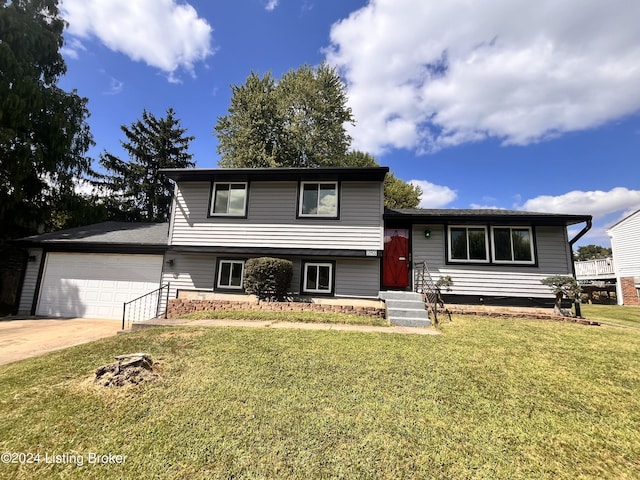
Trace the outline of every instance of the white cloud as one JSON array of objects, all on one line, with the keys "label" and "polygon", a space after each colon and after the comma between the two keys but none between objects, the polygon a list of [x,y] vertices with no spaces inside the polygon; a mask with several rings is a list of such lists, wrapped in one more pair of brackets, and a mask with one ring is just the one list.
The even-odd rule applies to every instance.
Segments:
[{"label": "white cloud", "polygon": [[439,208],[444,207],[457,198],[457,192],[448,187],[434,184],[425,180],[414,180],[409,181],[410,184],[419,186],[422,190],[419,207],[422,208]]},{"label": "white cloud", "polygon": [[177,81],[176,70],[183,69],[193,74],[195,63],[202,61],[212,54],[211,41],[212,28],[205,19],[199,17],[197,12],[189,3],[179,3],[175,0],[63,0],[61,7],[62,16],[69,22],[68,33],[71,37],[68,53],[73,50],[74,41],[95,37],[111,50],[122,53],[136,61],[141,61],[166,73],[170,81]]},{"label": "white cloud", "polygon": [[278,6],[279,2],[279,0],[268,0],[268,1],[265,6],[265,8],[266,10],[271,12],[272,11]]},{"label": "white cloud", "polygon": [[80,51],[86,51],[86,48],[78,38],[72,37],[69,39],[65,39],[64,45],[61,49],[61,52],[65,57],[73,59],[78,59]]},{"label": "white cloud", "polygon": [[596,219],[602,218],[613,213],[634,211],[640,208],[640,190],[631,190],[624,187],[616,187],[609,191],[573,191],[557,196],[542,195],[526,201],[520,208],[524,210],[551,213],[586,214],[591,215]]},{"label": "white cloud", "polygon": [[392,147],[414,149],[424,152],[494,137],[506,144],[527,144],[573,131],[592,128],[640,110],[640,67],[640,31],[637,27],[640,5],[637,0],[613,0],[609,2],[585,2],[581,0],[486,0],[480,3],[461,0],[370,0],[369,4],[331,27],[331,46],[326,50],[327,62],[338,67],[347,83],[351,107],[358,122],[351,132],[355,148],[379,154]]},{"label": "white cloud", "polygon": [[470,206],[471,209],[480,210],[505,210],[503,209],[505,208],[494,205],[485,205],[481,204],[471,203]]},{"label": "white cloud", "polygon": [[113,77],[110,77],[109,82],[109,89],[103,93],[106,95],[116,95],[120,93],[123,89],[125,84],[121,81]]}]

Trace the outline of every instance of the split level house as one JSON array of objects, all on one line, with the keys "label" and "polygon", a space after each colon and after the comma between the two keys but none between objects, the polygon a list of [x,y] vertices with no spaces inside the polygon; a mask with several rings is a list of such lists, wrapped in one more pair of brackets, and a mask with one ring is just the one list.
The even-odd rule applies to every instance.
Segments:
[{"label": "split level house", "polygon": [[[454,285],[443,294],[446,302],[542,306],[554,304],[552,292],[539,282],[548,275],[572,275],[572,243],[591,226],[591,216],[551,214],[501,210],[407,209],[384,209],[383,183],[388,167],[365,168],[168,169],[162,172],[176,184],[170,223],[152,224],[110,222],[25,238],[17,242],[29,250],[18,310],[21,314],[121,318],[124,303],[169,283],[168,299],[195,292],[201,298],[242,298],[245,262],[253,257],[269,256],[292,260],[294,274],[290,287],[291,297],[309,302],[349,302],[358,299],[379,299],[386,290],[418,290],[426,270],[434,281],[449,276]],[[570,240],[567,226],[581,231]]]}]

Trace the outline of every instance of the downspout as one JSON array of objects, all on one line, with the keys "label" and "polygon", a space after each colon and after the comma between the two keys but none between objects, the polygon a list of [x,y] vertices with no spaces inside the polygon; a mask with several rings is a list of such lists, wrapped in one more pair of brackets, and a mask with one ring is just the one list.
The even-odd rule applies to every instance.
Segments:
[{"label": "downspout", "polygon": [[572,273],[575,278],[575,265],[573,259],[573,248],[574,244],[588,232],[592,227],[592,218],[589,218],[586,222],[585,226],[573,239],[569,240],[569,244],[571,249],[572,261],[571,260],[572,269]]},{"label": "downspout", "polygon": [[[584,228],[572,239],[569,242],[571,253],[571,258],[572,274],[575,280],[576,277],[575,264],[573,258],[573,247],[576,242],[581,238],[591,229],[592,225],[592,217],[585,221],[587,222]],[[579,298],[575,301],[574,305],[576,316],[577,317],[581,318],[580,300]]]}]

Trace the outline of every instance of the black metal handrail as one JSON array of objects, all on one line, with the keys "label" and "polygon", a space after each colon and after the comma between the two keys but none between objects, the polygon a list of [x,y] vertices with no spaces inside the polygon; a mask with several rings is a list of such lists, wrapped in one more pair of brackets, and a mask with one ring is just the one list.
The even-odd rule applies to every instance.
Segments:
[{"label": "black metal handrail", "polygon": [[133,321],[142,321],[160,317],[167,318],[167,311],[169,300],[170,283],[166,283],[155,290],[132,300],[124,303],[123,308],[122,330],[124,330],[126,324],[130,324]]},{"label": "black metal handrail", "polygon": [[418,274],[415,284],[415,289],[417,292],[422,294],[423,298],[429,309],[433,313],[434,324],[438,324],[438,307],[448,315],[449,320],[451,320],[451,315],[448,309],[446,309],[441,294],[440,289],[433,280],[429,271],[426,260],[422,262],[417,262],[413,265]]}]

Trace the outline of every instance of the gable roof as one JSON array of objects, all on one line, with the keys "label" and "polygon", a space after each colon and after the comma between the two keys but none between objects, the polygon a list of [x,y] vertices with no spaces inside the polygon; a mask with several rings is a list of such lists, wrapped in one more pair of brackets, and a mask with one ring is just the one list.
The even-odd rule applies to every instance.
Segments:
[{"label": "gable roof", "polygon": [[421,222],[478,222],[525,223],[529,224],[566,226],[584,222],[591,222],[592,215],[581,215],[546,213],[513,210],[491,209],[385,209],[384,220],[405,220],[412,223]]},{"label": "gable roof", "polygon": [[100,223],[32,236],[16,240],[15,243],[23,246],[56,247],[60,248],[69,247],[80,247],[79,249],[102,247],[107,248],[122,247],[118,250],[138,250],[153,246],[152,250],[166,248],[168,244],[169,223],[118,222],[114,221],[109,221]]},{"label": "gable roof", "polygon": [[640,213],[640,209],[639,209],[634,212],[628,215],[622,219],[618,221],[612,225],[607,229],[608,232],[613,230],[615,229],[622,224],[626,223],[629,220],[636,215]]},{"label": "gable roof", "polygon": [[349,181],[377,181],[382,182],[389,171],[388,167],[325,167],[321,168],[216,168],[212,169],[200,168],[160,169],[160,173],[173,180],[182,182],[187,181],[281,181],[287,180],[292,181],[314,180]]}]

